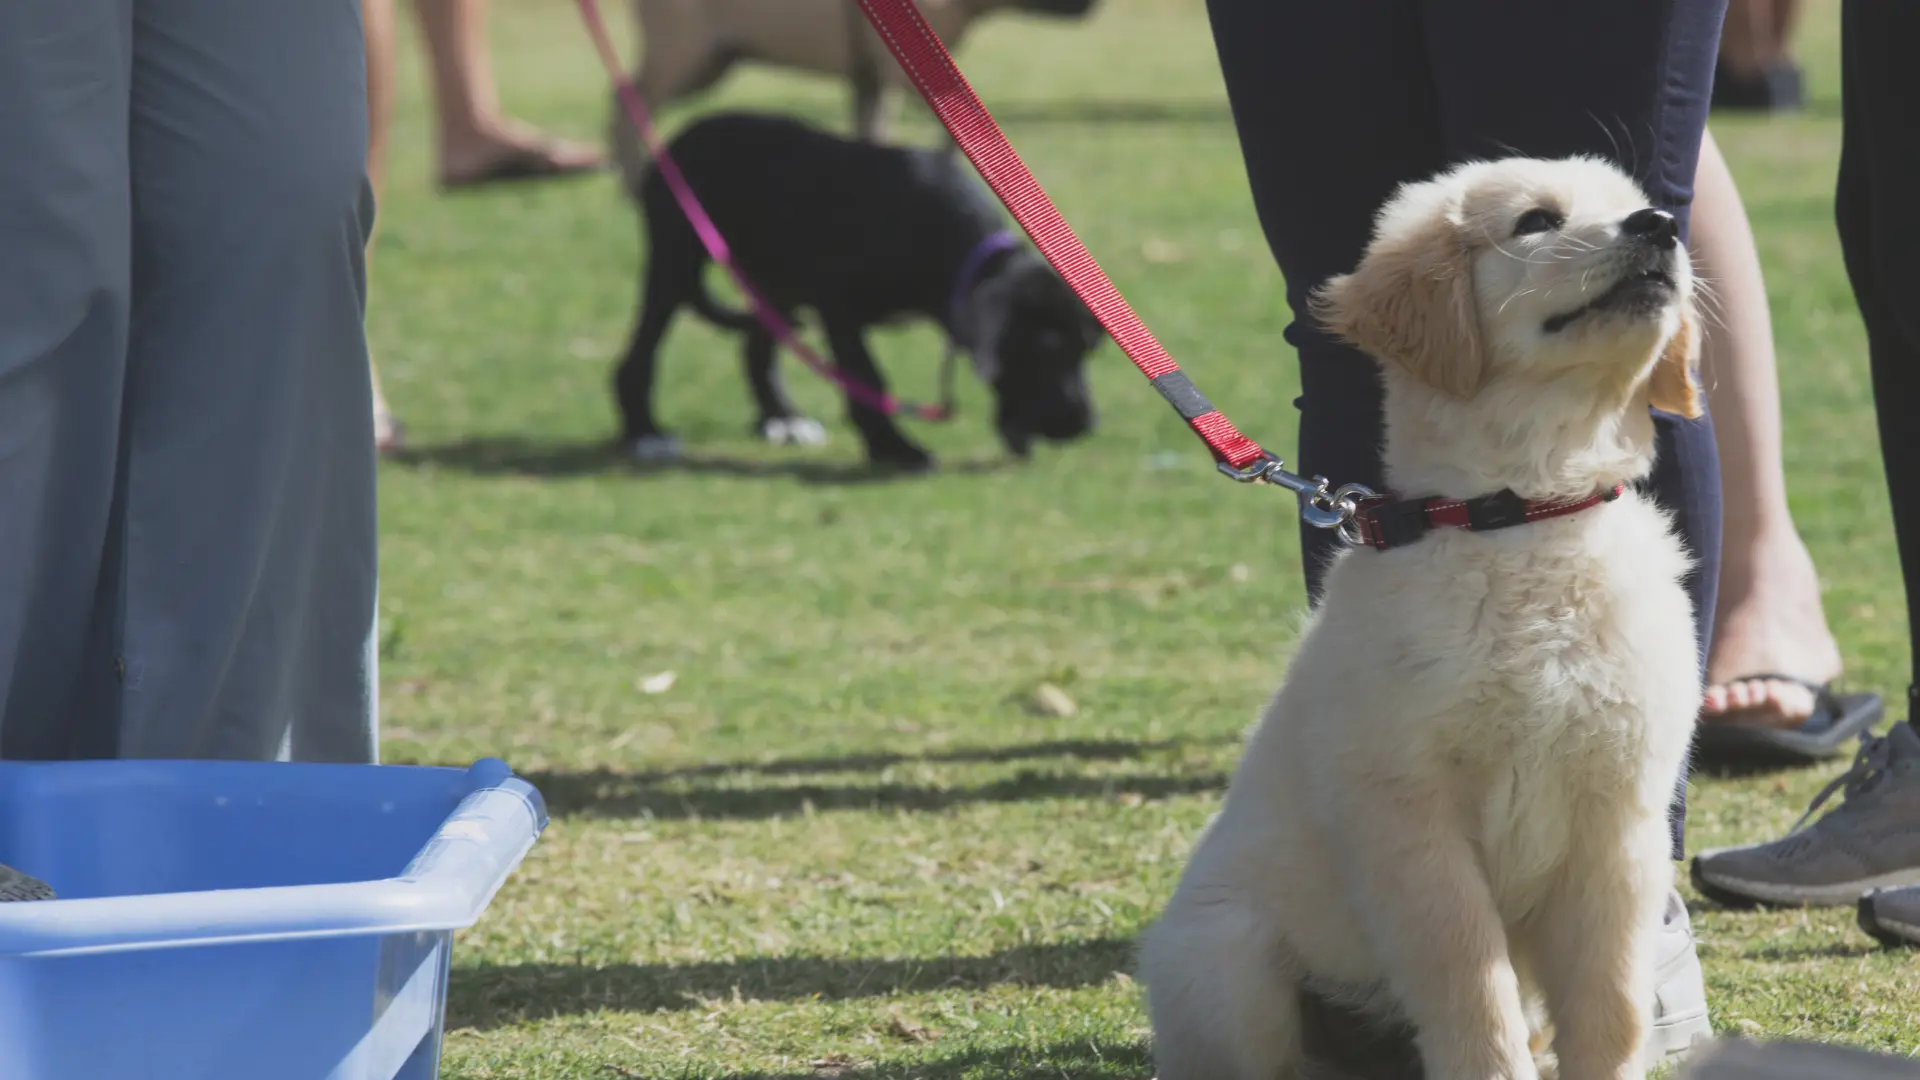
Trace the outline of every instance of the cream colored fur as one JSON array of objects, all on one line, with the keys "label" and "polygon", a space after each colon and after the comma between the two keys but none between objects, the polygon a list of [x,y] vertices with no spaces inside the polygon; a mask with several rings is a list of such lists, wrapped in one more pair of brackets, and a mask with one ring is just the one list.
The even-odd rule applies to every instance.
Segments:
[{"label": "cream colored fur", "polygon": [[[884,94],[911,87],[902,69],[851,0],[634,0],[634,14],[642,30],[642,61],[634,84],[653,110],[712,85],[738,60],[851,79],[863,65],[880,78],[880,85],[868,92],[856,87],[855,124],[863,138],[877,139],[883,122]],[[1018,0],[915,0],[933,30],[949,48],[957,49],[972,21],[993,10],[1017,6]],[[616,108],[612,137],[628,179],[639,177],[647,161],[624,116]]]},{"label": "cream colored fur", "polygon": [[[1653,1002],[1651,948],[1671,879],[1667,815],[1700,698],[1684,553],[1663,513],[1633,492],[1592,510],[1499,531],[1438,530],[1406,548],[1340,554],[1285,680],[1251,737],[1221,811],[1205,830],[1169,908],[1141,945],[1159,1080],[1292,1080],[1299,1071],[1298,993],[1303,983],[1397,1012],[1414,1023],[1427,1080],[1534,1080],[1540,1073],[1528,1041],[1548,1021],[1561,1080],[1637,1079]],[[1318,295],[1324,322],[1384,361],[1387,481],[1401,495],[1471,497],[1509,487],[1526,498],[1575,497],[1646,476],[1655,454],[1649,400],[1695,416],[1693,279],[1682,247],[1660,256],[1623,234],[1622,221],[1647,200],[1628,178],[1599,160],[1511,160],[1466,165],[1401,191],[1383,210],[1363,264]],[[1591,302],[1652,260],[1663,260],[1672,287],[1631,309],[1594,310],[1553,333],[1548,320]],[[1515,223],[1535,207],[1565,214],[1564,229],[1515,236]]]}]

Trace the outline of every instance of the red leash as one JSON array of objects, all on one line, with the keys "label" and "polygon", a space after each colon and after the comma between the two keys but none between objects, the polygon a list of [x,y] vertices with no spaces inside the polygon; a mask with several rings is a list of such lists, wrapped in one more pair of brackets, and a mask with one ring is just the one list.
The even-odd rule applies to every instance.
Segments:
[{"label": "red leash", "polygon": [[1230,467],[1235,478],[1266,479],[1266,474],[1239,477],[1242,470],[1278,460],[1241,432],[1198,391],[1114,287],[1026,167],[911,0],[857,0],[864,13],[952,137],[1042,253],[1081,298],[1118,345],[1207,446],[1219,464]]},{"label": "red leash", "polygon": [[[958,69],[942,42],[910,0],[857,0],[863,12],[958,145],[1048,261],[1088,307],[1115,342],[1211,451],[1220,472],[1237,481],[1276,484],[1298,494],[1302,519],[1319,528],[1340,528],[1350,541],[1359,541],[1350,528],[1360,499],[1375,494],[1363,486],[1349,483],[1336,489],[1323,477],[1304,478],[1284,470],[1283,461],[1240,432],[1192,383],[1128,305],[1051,202]],[[626,112],[654,156],[656,165],[714,260],[726,268],[768,329],[813,369],[877,408],[938,419],[948,414],[942,406],[910,405],[853,381],[805,347],[735,265],[725,243],[653,130],[645,105],[617,61],[594,0],[576,0]]]},{"label": "red leash", "polygon": [[1413,542],[1437,527],[1490,531],[1576,513],[1617,499],[1625,489],[1619,486],[1576,499],[1526,500],[1508,490],[1466,500],[1434,499],[1403,501],[1354,483],[1335,488],[1323,477],[1303,478],[1285,470],[1281,461],[1244,435],[1197,390],[1131,309],[1075,235],[1005,137],[912,0],[857,0],[862,10],[943,125],[1048,260],[1088,306],[1126,354],[1205,443],[1225,475],[1244,482],[1269,482],[1300,495],[1302,519],[1319,528],[1338,528],[1349,543],[1383,550]]},{"label": "red leash", "polygon": [[906,401],[854,379],[827,362],[800,340],[792,325],[772,307],[734,261],[728,245],[657,134],[646,106],[619,61],[595,0],[578,0],[579,11],[629,119],[651,154],[655,166],[712,259],[723,268],[750,302],[755,316],[772,335],[817,374],[841,387],[849,396],[888,415],[908,414],[924,420],[946,420],[952,413],[951,403],[923,404]]}]

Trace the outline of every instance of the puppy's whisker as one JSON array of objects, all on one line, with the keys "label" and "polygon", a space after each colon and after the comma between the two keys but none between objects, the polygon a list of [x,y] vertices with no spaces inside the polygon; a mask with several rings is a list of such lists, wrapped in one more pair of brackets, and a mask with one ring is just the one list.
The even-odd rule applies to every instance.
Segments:
[{"label": "puppy's whisker", "polygon": [[1726,316],[1726,303],[1720,292],[1706,280],[1697,278],[1695,282],[1695,307],[1704,321],[1723,330],[1729,328]]},{"label": "puppy's whisker", "polygon": [[1516,157],[1524,157],[1528,156],[1515,146],[1503,140],[1496,139],[1491,141],[1492,145],[1503,151],[1507,156]]},{"label": "puppy's whisker", "polygon": [[1500,237],[1495,236],[1489,225],[1484,224],[1480,226],[1480,238],[1486,243],[1488,247],[1502,256],[1524,264],[1529,263],[1529,258],[1525,255],[1517,254],[1505,247]]},{"label": "puppy's whisker", "polygon": [[1597,245],[1577,240],[1573,238],[1569,238],[1551,249],[1556,261],[1569,261],[1580,256],[1597,250]]},{"label": "puppy's whisker", "polygon": [[1510,294],[1498,307],[1495,314],[1503,314],[1507,306],[1517,299],[1540,292],[1539,288],[1530,288],[1516,291]]},{"label": "puppy's whisker", "polygon": [[[1630,175],[1637,178],[1642,175],[1638,159],[1638,146],[1634,139],[1632,130],[1623,118],[1621,133],[1627,138],[1628,158],[1628,165],[1627,170]],[[1650,137],[1653,133],[1650,122],[1648,128]],[[1655,139],[1655,146],[1659,141]]]},{"label": "puppy's whisker", "polygon": [[1607,138],[1613,150],[1614,158],[1617,162],[1622,159],[1621,148],[1610,127],[1594,112],[1589,109],[1587,114],[1595,123]]},{"label": "puppy's whisker", "polygon": [[[1583,251],[1593,250],[1594,246],[1570,237],[1563,237],[1560,242],[1522,254],[1511,250],[1485,226],[1481,227],[1481,236],[1491,249],[1503,256],[1526,265],[1537,266],[1566,261]],[[1570,242],[1586,245],[1574,254],[1560,254],[1561,247]]]}]

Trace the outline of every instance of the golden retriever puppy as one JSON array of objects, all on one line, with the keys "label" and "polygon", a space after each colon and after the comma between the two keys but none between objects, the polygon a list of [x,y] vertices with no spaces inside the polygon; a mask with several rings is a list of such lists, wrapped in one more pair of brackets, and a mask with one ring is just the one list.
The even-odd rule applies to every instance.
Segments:
[{"label": "golden retriever puppy", "polygon": [[1694,280],[1674,222],[1616,168],[1595,159],[1472,162],[1401,190],[1382,210],[1363,262],[1315,296],[1325,325],[1383,362],[1386,480],[1402,500],[1366,504],[1365,545],[1341,553],[1283,684],[1252,735],[1220,812],[1203,833],[1170,906],[1141,944],[1159,1080],[1291,1080],[1301,1070],[1299,1004],[1303,989],[1412,1024],[1426,1080],[1535,1080],[1530,1038],[1545,1020],[1562,1080],[1639,1078],[1654,993],[1652,947],[1671,882],[1667,815],[1700,700],[1691,605],[1680,581],[1690,564],[1665,515],[1628,486],[1650,473],[1655,449],[1649,406],[1696,417]]}]

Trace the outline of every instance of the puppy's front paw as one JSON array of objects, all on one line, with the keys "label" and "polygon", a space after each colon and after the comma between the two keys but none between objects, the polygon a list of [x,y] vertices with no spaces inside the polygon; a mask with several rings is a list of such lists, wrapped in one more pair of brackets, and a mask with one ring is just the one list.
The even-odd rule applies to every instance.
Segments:
[{"label": "puppy's front paw", "polygon": [[678,460],[682,455],[681,442],[677,437],[666,433],[654,433],[636,437],[627,441],[626,450],[629,457],[638,463],[658,463]]},{"label": "puppy's front paw", "polygon": [[756,425],[758,434],[767,442],[777,445],[812,446],[825,445],[829,440],[827,431],[819,421],[803,416],[766,417]]}]

